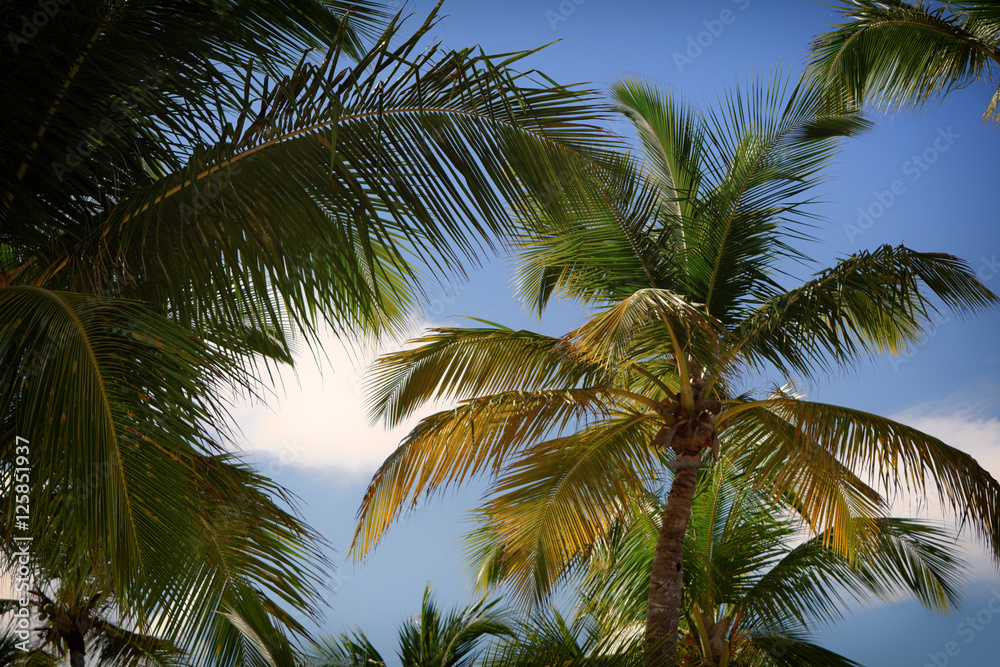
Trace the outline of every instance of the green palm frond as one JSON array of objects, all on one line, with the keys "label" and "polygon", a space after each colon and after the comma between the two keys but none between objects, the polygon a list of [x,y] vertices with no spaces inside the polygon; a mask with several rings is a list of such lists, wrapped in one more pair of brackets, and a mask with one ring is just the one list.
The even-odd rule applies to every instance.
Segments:
[{"label": "green palm frond", "polygon": [[[129,297],[173,305],[172,316],[203,336],[253,318],[254,329],[280,330],[277,313],[285,311],[297,327],[313,333],[318,310],[337,331],[398,329],[413,302],[419,264],[437,272],[474,258],[507,230],[508,208],[542,195],[559,170],[582,159],[601,160],[600,148],[612,144],[581,124],[598,118],[590,96],[534,80],[531,73],[512,75],[508,69],[528,53],[492,55],[421,49],[421,39],[436,21],[433,13],[415,33],[396,45],[401,23],[393,21],[372,50],[351,66],[342,65],[345,35],[341,33],[320,64],[308,58],[273,82],[251,69],[238,68],[227,83],[240,98],[235,121],[217,129],[217,135],[192,141],[181,162],[156,175],[134,170],[131,180],[119,180],[111,194],[101,194],[86,228],[67,230],[56,247],[22,247],[22,281],[59,282],[72,289],[100,290],[117,271]],[[95,273],[90,259],[98,253],[108,258]],[[164,232],[172,235],[169,246],[158,241]],[[227,116],[221,105],[212,115]],[[250,302],[250,293],[265,306]]]},{"label": "green palm frond", "polygon": [[699,111],[670,91],[665,91],[648,82],[633,78],[626,78],[614,83],[611,88],[611,99],[616,108],[636,127],[647,162],[646,171],[651,184],[659,191],[663,206],[679,221],[690,220],[695,216],[701,182],[704,178],[702,159],[707,150],[705,143],[706,130],[703,117]]},{"label": "green palm frond", "polygon": [[[309,638],[305,623],[319,621],[323,576],[330,566],[323,552],[324,540],[284,507],[294,507],[296,501],[288,492],[245,465],[224,459],[200,462],[204,473],[200,490],[201,501],[214,510],[197,517],[200,530],[199,541],[162,554],[180,563],[165,581],[151,578],[144,591],[161,613],[161,632],[184,646],[192,646],[192,661],[235,666],[245,660],[265,659],[285,666],[293,658],[286,634]],[[255,641],[253,632],[265,642]]]},{"label": "green palm frond", "polygon": [[758,635],[752,637],[742,648],[737,655],[737,664],[764,665],[771,667],[800,667],[804,665],[819,667],[863,667],[861,664],[822,647],[805,639],[792,636],[778,636]]},{"label": "green palm frond", "polygon": [[455,399],[461,400],[511,391],[534,392],[555,387],[572,388],[580,384],[591,385],[601,378],[598,369],[581,358],[581,353],[565,340],[528,331],[515,331],[501,327],[486,328],[436,328],[407,343],[416,347],[381,356],[366,376],[364,387],[368,397],[369,413],[373,422],[381,421],[388,427],[395,426],[421,404],[440,400]]},{"label": "green palm frond", "polygon": [[[22,20],[39,8],[21,0],[5,3],[0,19],[4,34],[16,39],[2,55],[2,69],[11,76],[0,95],[6,122],[0,132],[0,150],[6,158],[0,172],[0,234],[4,243],[13,243],[23,261],[25,250],[48,236],[49,231],[69,233],[63,244],[83,232],[99,206],[113,205],[120,187],[147,173],[163,173],[180,166],[183,154],[199,143],[211,143],[210,137],[222,117],[214,107],[219,106],[228,117],[240,110],[242,90],[221,84],[231,72],[251,61],[273,75],[294,66],[302,50],[328,45],[332,35],[340,35],[346,51],[355,56],[363,52],[360,42],[379,35],[389,19],[380,3],[300,0],[221,3],[210,0],[157,1],[138,4],[113,0],[80,0],[62,11],[30,40],[21,40]],[[91,200],[74,196],[84,192],[95,195]]]},{"label": "green palm frond", "polygon": [[864,536],[859,542],[860,557],[850,561],[823,545],[822,534],[793,548],[763,576],[747,594],[742,605],[746,627],[779,628],[807,628],[812,621],[833,622],[839,620],[847,607],[845,595],[856,601],[887,600],[906,594],[914,595],[926,608],[945,613],[957,606],[964,561],[954,553],[954,538],[941,528],[908,519],[880,518],[863,526]]},{"label": "green palm frond", "polygon": [[[186,487],[186,471],[180,460],[215,452],[218,446],[204,435],[212,431],[225,433],[229,425],[216,393],[228,366],[222,357],[175,324],[145,306],[133,302],[20,286],[0,289],[0,352],[3,356],[3,384],[0,400],[9,465],[7,475],[13,475],[15,435],[28,440],[31,444],[32,505],[51,520],[32,526],[39,545],[59,545],[71,534],[84,550],[92,547],[106,554],[121,583],[130,580],[147,550],[164,550],[170,538],[154,527],[161,520],[189,526],[190,503],[174,489]],[[5,506],[6,532],[13,535],[13,502]]]},{"label": "green palm frond", "polygon": [[[7,477],[13,480],[15,434],[29,442],[32,473],[29,495],[34,510],[49,520],[31,523],[38,568],[58,579],[78,562],[89,562],[89,553],[106,553],[110,591],[140,622],[158,613],[165,637],[180,644],[197,632],[194,619],[210,624],[227,588],[244,579],[268,589],[286,604],[301,610],[313,607],[326,562],[317,546],[320,538],[274,500],[289,500],[284,490],[221,453],[205,433],[224,433],[228,425],[217,392],[227,367],[225,359],[175,324],[138,303],[27,287],[0,289],[1,348],[6,351],[2,413],[10,435]],[[2,504],[7,534],[15,534],[14,496]],[[49,421],[44,414],[59,413],[63,418]],[[135,572],[145,573],[136,583]]]},{"label": "green palm frond", "polygon": [[[944,2],[935,8],[930,3],[895,0],[841,0],[836,6],[846,19],[832,31],[819,35],[812,44],[813,56],[810,66],[810,76],[828,85],[858,106],[869,102],[879,108],[891,109],[906,106],[920,107],[945,95],[952,90],[982,81],[992,81],[992,72],[1000,62],[996,8],[992,1]],[[986,110],[984,119],[998,120],[996,103],[998,90]]]},{"label": "green palm frond", "polygon": [[[968,454],[947,445],[940,440],[900,423],[857,410],[788,398],[778,398],[733,409],[745,424],[754,419],[768,424],[775,417],[788,425],[787,429],[769,429],[769,441],[758,443],[759,450],[747,459],[747,469],[758,469],[777,447],[793,449],[815,443],[828,453],[832,460],[840,461],[848,470],[867,477],[886,491],[909,490],[924,493],[931,487],[936,491],[944,507],[951,509],[995,553],[1000,552],[1000,519],[997,514],[1000,500],[1000,484]],[[820,486],[831,483],[835,476],[817,476],[810,486]]]},{"label": "green palm frond", "polygon": [[309,662],[316,667],[384,667],[387,663],[364,633],[359,630],[355,630],[350,633],[343,633],[337,637],[325,636],[319,638],[309,654]]},{"label": "green palm frond", "polygon": [[804,284],[762,303],[734,331],[735,342],[733,352],[760,366],[765,360],[787,373],[812,374],[816,369],[827,370],[834,364],[851,364],[861,357],[887,353],[904,353],[921,340],[922,331],[937,310],[923,286],[954,312],[961,314],[998,306],[1000,299],[982,284],[966,262],[943,253],[920,253],[901,246],[893,248],[887,245],[870,252],[865,251],[842,260]]},{"label": "green palm frond", "polygon": [[795,438],[795,425],[768,413],[734,420],[732,428],[724,436],[728,450],[741,468],[754,471],[751,476],[757,488],[765,490],[773,501],[790,505],[803,522],[815,533],[824,532],[830,542],[826,545],[851,558],[857,545],[857,517],[874,519],[882,515],[885,509],[885,502],[881,495],[828,451],[822,442],[803,437]]},{"label": "green palm frond", "polygon": [[179,648],[168,642],[156,637],[130,631],[109,622],[101,624],[88,648],[92,655],[96,654],[93,664],[103,667],[117,667],[123,665],[143,665],[161,667],[169,667],[173,665],[185,665],[185,656]]},{"label": "green palm frond", "polygon": [[488,602],[484,600],[462,608],[455,608],[442,613],[435,602],[429,584],[426,588],[419,615],[410,622],[401,626],[399,634],[399,656],[404,667],[469,667],[475,662],[484,639],[510,636],[513,632],[506,613],[497,608],[499,600]]},{"label": "green palm frond", "polygon": [[570,174],[559,180],[550,197],[560,205],[550,214],[550,207],[536,206],[518,220],[520,232],[513,243],[516,253],[515,291],[525,305],[540,315],[554,293],[601,305],[611,304],[643,287],[669,285],[671,267],[665,233],[651,236],[648,232],[655,223],[659,195],[627,156],[620,156],[612,169],[589,169],[587,187],[579,187]]},{"label": "green palm frond", "polygon": [[856,135],[870,126],[859,116],[835,107],[818,89],[802,86],[792,89],[783,73],[775,72],[726,93],[717,112],[701,113],[673,92],[636,79],[625,79],[612,86],[612,101],[637,129],[647,163],[631,179],[611,178],[606,188],[614,197],[579,197],[578,223],[565,226],[546,220],[544,225],[528,225],[527,237],[519,243],[521,296],[535,309],[541,309],[554,289],[587,302],[603,304],[643,287],[670,288],[707,307],[712,315],[732,323],[750,295],[774,295],[782,291],[769,275],[779,257],[802,259],[783,239],[800,236],[791,224],[808,218],[806,190],[813,187],[836,146],[836,138]]}]

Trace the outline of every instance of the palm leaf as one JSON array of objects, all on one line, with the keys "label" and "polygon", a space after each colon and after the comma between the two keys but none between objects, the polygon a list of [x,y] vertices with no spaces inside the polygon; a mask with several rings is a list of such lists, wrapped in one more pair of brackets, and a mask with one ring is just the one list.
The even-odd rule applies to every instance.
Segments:
[{"label": "palm leaf", "polygon": [[366,376],[364,385],[372,421],[382,421],[389,427],[395,426],[420,405],[438,400],[464,399],[510,391],[533,392],[550,388],[570,388],[581,384],[589,385],[599,378],[598,369],[580,358],[580,353],[564,340],[527,331],[515,331],[501,327],[487,328],[436,328],[407,343],[415,347],[380,357]]},{"label": "palm leaf", "polygon": [[817,274],[815,278],[760,305],[735,328],[733,352],[761,367],[766,360],[786,373],[793,372],[810,375],[817,369],[828,370],[832,364],[850,364],[865,356],[872,357],[881,353],[903,354],[921,341],[920,334],[937,309],[921,287],[925,286],[948,307],[960,315],[983,308],[996,307],[1000,299],[982,284],[966,262],[946,254],[916,252],[902,246],[895,248],[885,245],[872,252],[865,251],[839,261],[837,265]]},{"label": "palm leaf", "polygon": [[[938,439],[897,422],[857,410],[787,398],[780,398],[761,402],[757,408],[750,404],[738,409],[741,417],[750,415],[768,430],[767,441],[757,442],[758,452],[747,464],[751,470],[779,446],[794,449],[814,443],[850,470],[866,476],[888,491],[905,489],[924,493],[930,484],[937,492],[943,505],[952,509],[963,524],[967,522],[975,533],[996,553],[1000,553],[1000,525],[997,513],[1000,484],[969,455],[947,445]],[[826,463],[827,474],[816,473],[806,487],[819,491],[820,487],[837,484],[835,468]],[[817,501],[807,502],[796,489],[807,513],[824,506]],[[779,428],[767,415],[772,415],[788,425],[787,429]]]},{"label": "palm leaf", "polygon": [[[830,32],[819,35],[812,44],[813,56],[809,72],[815,79],[833,87],[859,106],[867,102],[886,109],[908,106],[920,107],[954,90],[989,78],[990,68],[1000,62],[997,40],[995,5],[989,2],[947,2],[935,9],[925,2],[910,3],[901,1],[843,0],[835,5],[847,20]],[[983,118],[997,120],[995,102],[991,102]]]},{"label": "palm leaf", "polygon": [[542,436],[602,413],[605,409],[600,389],[586,388],[529,392],[514,391],[466,402],[453,410],[443,411],[422,420],[376,472],[367,489],[358,514],[358,522],[350,552],[357,557],[362,557],[370,550],[408,502],[412,506],[422,496],[460,483],[469,477],[486,472],[495,475],[527,445]]},{"label": "palm leaf", "polygon": [[621,499],[659,476],[661,468],[659,454],[648,446],[661,426],[658,415],[623,410],[568,437],[544,441],[526,450],[490,488],[485,508],[498,536],[506,582],[517,600],[524,604],[541,601],[598,539],[607,533],[622,508]]}]

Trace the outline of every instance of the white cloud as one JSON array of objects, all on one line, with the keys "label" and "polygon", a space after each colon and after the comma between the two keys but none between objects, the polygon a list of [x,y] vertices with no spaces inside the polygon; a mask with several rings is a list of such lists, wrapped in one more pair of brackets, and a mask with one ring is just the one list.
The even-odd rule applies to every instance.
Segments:
[{"label": "white cloud", "polygon": [[402,348],[402,343],[391,343],[378,347],[353,346],[328,332],[321,336],[323,350],[318,361],[310,350],[304,350],[295,355],[295,369],[283,368],[275,377],[275,395],[264,405],[247,405],[233,412],[244,436],[243,447],[246,451],[266,455],[269,462],[262,471],[273,476],[284,466],[337,472],[353,478],[369,477],[422,416],[434,412],[432,407],[391,430],[368,425],[361,389],[364,368],[379,355]]}]

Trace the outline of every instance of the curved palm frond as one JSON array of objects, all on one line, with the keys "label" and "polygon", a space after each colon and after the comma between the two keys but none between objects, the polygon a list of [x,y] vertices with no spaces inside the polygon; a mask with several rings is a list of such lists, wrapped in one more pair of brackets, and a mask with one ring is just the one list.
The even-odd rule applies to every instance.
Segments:
[{"label": "curved palm frond", "polygon": [[[992,81],[991,72],[1000,62],[995,3],[979,1],[942,3],[937,9],[924,2],[911,3],[898,0],[842,0],[837,6],[846,20],[833,31],[819,35],[812,44],[813,55],[809,76],[829,86],[858,107],[869,102],[878,108],[919,107],[942,97],[952,90],[981,81]],[[983,119],[1000,120],[997,116],[998,89],[993,95]]]},{"label": "curved palm frond", "polygon": [[557,293],[586,302],[609,305],[643,287],[669,285],[671,268],[662,238],[651,237],[648,231],[656,216],[659,195],[627,155],[615,159],[616,167],[609,169],[590,168],[584,171],[588,176],[587,187],[579,187],[570,173],[559,180],[550,197],[559,207],[535,206],[517,220],[520,231],[512,244],[516,252],[515,292],[525,305],[540,316],[553,295]]},{"label": "curved palm frond", "polygon": [[343,633],[336,637],[324,636],[319,638],[315,646],[311,650],[309,656],[310,663],[318,667],[384,667],[387,663],[365,634],[359,630],[355,630],[349,633]]},{"label": "curved palm frond", "polygon": [[581,358],[580,353],[566,340],[522,330],[516,331],[497,326],[490,328],[436,328],[406,343],[415,347],[384,355],[377,360],[365,378],[364,388],[367,395],[371,422],[380,421],[392,428],[423,404],[444,399],[465,399],[511,391],[530,392],[595,384],[601,378],[598,369]]},{"label": "curved palm frond", "polygon": [[[788,398],[766,400],[732,409],[731,414],[745,424],[751,420],[773,425],[780,419],[788,428],[769,428],[768,440],[757,443],[756,453],[747,460],[748,469],[755,469],[778,447],[797,448],[814,442],[834,460],[841,461],[847,470],[863,474],[888,491],[903,490],[925,492],[929,484],[936,490],[943,506],[952,509],[963,524],[968,523],[976,534],[995,553],[1000,553],[1000,518],[997,514],[1000,500],[1000,484],[968,454],[947,445],[942,441],[903,424],[858,410]],[[816,475],[809,484],[823,486],[837,479],[831,475]],[[811,513],[816,503],[804,504],[804,510]]]},{"label": "curved palm frond", "polygon": [[[145,306],[122,300],[16,286],[0,290],[0,348],[6,352],[0,410],[10,434],[7,477],[14,480],[14,443],[29,442],[32,478],[28,495],[34,511],[49,519],[30,523],[38,568],[54,578],[63,578],[80,563],[92,562],[93,554],[105,554],[111,594],[142,624],[156,614],[164,637],[184,647],[219,619],[215,613],[234,585],[247,580],[297,610],[307,613],[319,599],[318,588],[328,564],[320,549],[321,538],[274,501],[289,501],[286,491],[219,452],[219,445],[205,434],[226,432],[229,424],[218,392],[228,376],[228,361],[179,326]],[[288,622],[295,633],[305,633],[304,627],[268,598],[268,611]],[[8,535],[17,526],[13,495],[2,504]],[[47,420],[44,414],[59,413],[62,419]]]},{"label": "curved palm frond", "polygon": [[755,583],[743,600],[744,626],[764,628],[766,633],[777,628],[807,628],[811,621],[832,622],[840,619],[847,605],[845,595],[860,602],[897,597],[904,593],[912,594],[928,609],[945,613],[957,606],[964,562],[954,554],[954,540],[946,531],[932,525],[908,519],[881,518],[871,522],[862,521],[864,536],[859,542],[859,557],[850,560],[825,546],[822,534],[799,545],[787,553]]},{"label": "curved palm frond", "polygon": [[572,567],[611,526],[614,518],[622,511],[622,498],[639,490],[663,473],[659,453],[649,446],[662,424],[655,413],[621,411],[567,437],[543,441],[525,450],[490,487],[484,508],[496,536],[501,562],[494,566],[503,572],[504,580],[519,603],[530,604],[542,601]]},{"label": "curved palm frond", "polygon": [[733,354],[742,356],[757,366],[769,361],[785,373],[813,374],[816,369],[827,370],[834,364],[849,364],[864,355],[871,356],[881,353],[904,353],[920,341],[922,332],[936,308],[921,288],[925,286],[946,306],[959,315],[1000,305],[1000,298],[982,284],[966,262],[946,254],[917,252],[901,246],[895,248],[885,245],[872,252],[865,251],[839,261],[836,266],[818,273],[815,278],[759,305],[734,331]]},{"label": "curved palm frond", "polygon": [[[219,378],[228,370],[225,360],[205,344],[191,339],[190,333],[143,305],[119,300],[15,285],[0,291],[0,339],[4,387],[0,392],[5,442],[12,455],[16,435],[31,442],[32,505],[50,520],[31,526],[39,546],[56,546],[73,534],[72,543],[104,552],[120,583],[131,580],[146,550],[168,550],[169,538],[153,527],[158,520],[189,526],[190,503],[173,489],[186,487],[186,472],[178,457],[214,453],[218,446],[204,434],[228,430],[224,410],[216,396]],[[13,501],[5,502],[6,532],[14,531]],[[9,455],[6,474],[12,476],[14,459]],[[160,473],[149,475],[147,464]],[[125,595],[124,588],[116,588],[116,594]]]},{"label": "curved palm frond", "polygon": [[757,665],[766,665],[770,667],[800,667],[804,665],[819,667],[864,667],[856,662],[807,640],[793,636],[754,636],[740,651],[740,657],[746,664]]},{"label": "curved palm frond", "polygon": [[[281,331],[275,315],[283,310],[298,327],[313,334],[317,310],[337,331],[398,329],[412,301],[420,264],[434,271],[456,267],[506,233],[507,210],[544,193],[557,172],[584,157],[598,161],[610,141],[582,125],[598,117],[589,95],[533,81],[531,73],[513,75],[510,69],[526,52],[497,56],[417,48],[435,20],[433,13],[414,34],[395,47],[401,24],[392,22],[375,47],[349,68],[340,64],[346,36],[341,34],[321,63],[307,58],[273,83],[253,69],[238,69],[231,88],[243,96],[234,122],[191,145],[184,162],[155,175],[138,172],[101,198],[86,229],[67,231],[55,247],[23,248],[21,281],[60,283],[88,291],[103,288],[108,273],[93,270],[92,256],[104,256],[103,269],[128,273],[119,283],[128,297],[173,305],[172,316],[202,335],[253,319],[256,329]],[[169,246],[159,241],[164,233],[172,235]],[[249,301],[251,293],[264,307]]]},{"label": "curved palm frond", "polygon": [[357,558],[364,557],[404,508],[409,499],[411,506],[423,495],[458,484],[470,477],[486,472],[496,475],[516,457],[525,446],[550,433],[602,415],[606,410],[602,388],[533,391],[513,391],[468,401],[453,410],[443,411],[422,420],[378,469],[369,484],[358,513],[358,523],[349,552]]}]

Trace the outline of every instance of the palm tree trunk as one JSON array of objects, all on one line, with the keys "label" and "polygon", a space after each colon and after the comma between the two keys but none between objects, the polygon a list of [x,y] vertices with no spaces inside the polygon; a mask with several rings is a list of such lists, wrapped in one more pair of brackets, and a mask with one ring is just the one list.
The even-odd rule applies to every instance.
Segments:
[{"label": "palm tree trunk", "polygon": [[75,632],[64,636],[69,651],[71,667],[85,667],[85,642],[82,634]]},{"label": "palm tree trunk", "polygon": [[684,538],[691,514],[698,472],[696,467],[677,467],[667,501],[651,571],[645,643],[645,667],[673,667],[675,658],[681,605],[683,572],[682,567]]}]

